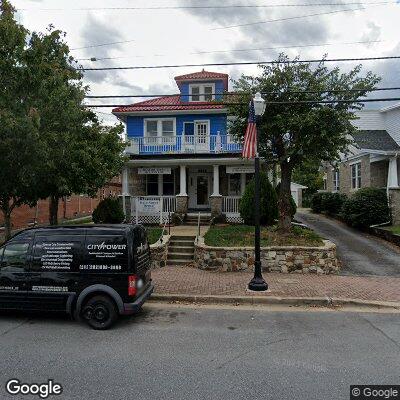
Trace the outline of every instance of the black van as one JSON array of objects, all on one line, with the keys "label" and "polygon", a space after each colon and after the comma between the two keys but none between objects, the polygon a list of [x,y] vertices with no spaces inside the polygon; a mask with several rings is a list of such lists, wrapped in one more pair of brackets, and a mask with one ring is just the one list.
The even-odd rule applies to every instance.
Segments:
[{"label": "black van", "polygon": [[154,288],[151,281],[149,246],[145,229],[138,225],[88,225],[84,226],[46,227],[27,229],[14,236],[0,247],[0,310],[64,311],[78,318],[83,318],[93,329],[107,329],[112,325],[120,314],[132,314],[138,311],[144,302],[151,294]]}]

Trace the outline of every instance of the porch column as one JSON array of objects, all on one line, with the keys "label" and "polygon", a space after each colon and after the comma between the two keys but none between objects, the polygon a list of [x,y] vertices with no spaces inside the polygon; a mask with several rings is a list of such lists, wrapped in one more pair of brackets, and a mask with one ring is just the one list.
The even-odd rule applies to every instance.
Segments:
[{"label": "porch column", "polygon": [[187,196],[187,190],[186,173],[186,166],[184,165],[180,165],[180,191],[179,196]]},{"label": "porch column", "polygon": [[397,157],[395,156],[396,157],[391,157],[389,160],[388,174],[387,185],[388,188],[397,188],[399,187],[398,176],[397,161]]},{"label": "porch column", "polygon": [[219,167],[218,165],[214,165],[213,168],[213,192],[212,196],[220,196],[219,183]]},{"label": "porch column", "polygon": [[246,173],[241,173],[241,195],[243,196],[245,190],[246,182]]},{"label": "porch column", "polygon": [[213,193],[210,197],[211,215],[216,218],[216,217],[220,217],[222,214],[222,204],[223,198],[220,193],[219,182],[219,166],[214,164],[213,169]]},{"label": "porch column", "polygon": [[180,192],[176,197],[176,213],[181,214],[179,215],[183,216],[187,213],[188,207],[187,181],[186,178],[186,166],[184,165],[180,165]]},{"label": "porch column", "polygon": [[126,165],[123,169],[122,174],[122,193],[124,196],[129,195],[129,190],[128,173],[128,168]]},{"label": "porch column", "polygon": [[131,205],[129,189],[129,175],[128,166],[124,166],[123,170],[122,171],[122,192],[121,196],[122,200],[122,206],[124,214],[126,218],[129,218],[131,215],[130,209]]}]

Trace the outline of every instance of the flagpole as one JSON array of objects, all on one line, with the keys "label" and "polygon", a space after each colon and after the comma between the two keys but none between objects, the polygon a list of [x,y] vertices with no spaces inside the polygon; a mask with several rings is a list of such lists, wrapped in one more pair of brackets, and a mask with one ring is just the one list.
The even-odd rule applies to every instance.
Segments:
[{"label": "flagpole", "polygon": [[255,198],[254,202],[255,210],[254,214],[255,224],[255,252],[254,271],[254,275],[248,286],[249,290],[256,291],[265,291],[268,289],[268,285],[264,279],[263,280],[261,265],[261,254],[260,243],[261,239],[260,224],[260,174],[259,141],[258,125],[260,121],[261,117],[265,110],[265,102],[259,93],[257,93],[254,100],[256,121],[256,132],[255,155],[254,163],[255,169],[255,173],[254,177],[255,181]]}]

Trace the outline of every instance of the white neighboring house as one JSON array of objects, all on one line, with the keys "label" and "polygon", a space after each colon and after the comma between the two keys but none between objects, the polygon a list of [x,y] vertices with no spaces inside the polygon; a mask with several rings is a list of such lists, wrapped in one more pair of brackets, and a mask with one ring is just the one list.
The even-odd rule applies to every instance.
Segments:
[{"label": "white neighboring house", "polygon": [[294,182],[292,182],[291,185],[291,194],[295,202],[297,207],[301,208],[302,206],[303,190],[308,188],[307,187]]},{"label": "white neighboring house", "polygon": [[349,149],[349,154],[343,155],[340,162],[336,165],[324,165],[325,174],[324,181],[325,189],[331,192],[340,192],[348,195],[364,187],[373,187],[382,188],[387,191],[392,211],[393,220],[395,224],[400,224],[400,164],[399,160],[400,150],[400,103],[377,110],[362,110],[356,113],[359,118],[352,123],[358,128],[358,132],[353,136],[354,144]]}]

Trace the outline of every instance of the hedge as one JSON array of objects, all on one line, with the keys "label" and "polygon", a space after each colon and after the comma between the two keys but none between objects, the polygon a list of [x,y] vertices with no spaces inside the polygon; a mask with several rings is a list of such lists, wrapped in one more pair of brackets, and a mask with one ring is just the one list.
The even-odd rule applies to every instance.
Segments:
[{"label": "hedge", "polygon": [[344,202],[341,212],[341,216],[345,221],[347,223],[352,226],[361,228],[368,227],[372,225],[384,223],[390,221],[391,219],[387,196],[385,190],[374,188],[361,188]]}]

